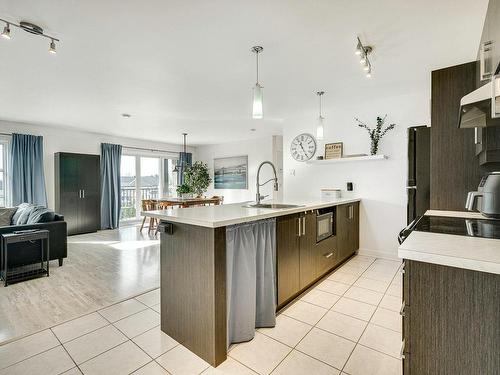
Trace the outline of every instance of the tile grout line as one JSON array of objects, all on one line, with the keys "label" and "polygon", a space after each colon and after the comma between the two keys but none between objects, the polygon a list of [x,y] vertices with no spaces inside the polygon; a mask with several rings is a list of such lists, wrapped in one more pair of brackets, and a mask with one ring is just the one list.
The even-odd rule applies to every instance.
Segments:
[{"label": "tile grout line", "polygon": [[[383,354],[387,355],[386,353],[380,352],[380,351],[367,346],[362,344],[359,342],[364,334],[366,330],[371,322],[374,315],[379,307],[383,297],[382,298],[375,310],[372,314],[368,323],[359,338],[356,344],[344,365],[341,371],[344,372],[345,366],[346,366],[354,351],[358,345],[365,347]],[[394,279],[397,275],[399,268],[398,266],[398,270],[395,273],[384,293],[384,297],[385,296],[389,287]],[[394,358],[393,356],[389,355],[387,356]],[[374,263],[376,259],[380,258],[376,258],[372,264]],[[381,327],[384,328],[386,327]]]},{"label": "tile grout line", "polygon": [[[54,335],[60,344],[60,345],[63,349],[74,364],[77,369],[81,372],[82,372],[79,367],[75,360],[74,359],[67,350],[66,348],[63,344],[51,329],[52,334]],[[62,374],[67,371],[64,371],[59,374]]]}]

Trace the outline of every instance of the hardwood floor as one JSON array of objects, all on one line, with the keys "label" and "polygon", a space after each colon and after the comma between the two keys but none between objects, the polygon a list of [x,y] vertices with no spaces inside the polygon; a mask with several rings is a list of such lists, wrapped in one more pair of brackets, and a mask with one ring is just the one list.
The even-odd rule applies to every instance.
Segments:
[{"label": "hardwood floor", "polygon": [[31,280],[0,288],[0,343],[41,330],[103,307],[159,287],[159,241],[152,235],[148,235],[145,229],[141,235],[136,225],[119,229],[68,237],[68,257],[60,268],[55,261],[51,262],[50,277]]}]

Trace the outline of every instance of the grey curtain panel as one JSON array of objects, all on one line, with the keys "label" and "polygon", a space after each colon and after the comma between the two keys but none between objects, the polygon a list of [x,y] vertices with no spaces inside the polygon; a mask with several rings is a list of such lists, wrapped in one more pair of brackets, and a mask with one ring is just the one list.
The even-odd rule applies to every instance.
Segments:
[{"label": "grey curtain panel", "polygon": [[10,155],[11,189],[12,205],[16,206],[22,203],[31,203],[47,207],[47,200],[44,174],[43,157],[43,137],[39,136],[19,134],[13,133],[11,142]]},{"label": "grey curtain panel", "polygon": [[276,287],[276,219],[269,219],[240,225],[228,226],[226,230],[227,284],[227,333],[228,337],[227,344],[251,340],[255,336],[255,327],[274,327],[276,323],[276,298],[277,294]]},{"label": "grey curtain panel", "polygon": [[102,143],[101,146],[101,229],[114,229],[119,227],[119,222],[121,206],[121,197],[120,193],[121,189],[120,170],[122,147],[121,145]]}]

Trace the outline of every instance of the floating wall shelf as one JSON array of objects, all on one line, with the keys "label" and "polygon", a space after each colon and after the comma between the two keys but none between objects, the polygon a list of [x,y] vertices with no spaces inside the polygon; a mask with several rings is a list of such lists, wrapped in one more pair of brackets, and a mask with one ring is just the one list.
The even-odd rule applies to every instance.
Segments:
[{"label": "floating wall shelf", "polygon": [[364,161],[383,160],[388,159],[388,155],[371,155],[369,156],[365,156],[349,157],[332,159],[322,160],[310,160],[305,163],[309,164],[327,164],[342,163],[347,162]]}]

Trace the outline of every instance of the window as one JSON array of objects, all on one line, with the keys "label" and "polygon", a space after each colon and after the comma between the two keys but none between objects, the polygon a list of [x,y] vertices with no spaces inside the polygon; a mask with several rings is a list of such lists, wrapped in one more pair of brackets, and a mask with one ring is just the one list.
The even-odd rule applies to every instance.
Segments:
[{"label": "window", "polygon": [[7,168],[8,146],[8,141],[0,138],[0,207],[6,206],[8,201],[7,196],[8,191],[7,174]]},{"label": "window", "polygon": [[135,220],[140,217],[141,205],[143,199],[156,199],[168,196],[175,196],[177,185],[173,170],[177,160],[164,157],[135,155],[122,155],[120,168],[121,174],[121,209],[120,220]]}]

